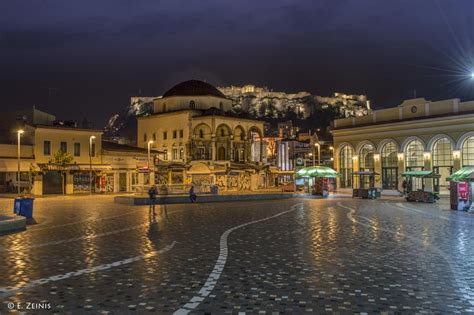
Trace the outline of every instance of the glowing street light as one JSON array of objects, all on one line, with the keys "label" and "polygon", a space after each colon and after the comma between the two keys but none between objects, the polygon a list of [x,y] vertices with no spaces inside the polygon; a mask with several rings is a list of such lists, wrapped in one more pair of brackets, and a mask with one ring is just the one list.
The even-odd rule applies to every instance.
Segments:
[{"label": "glowing street light", "polygon": [[18,158],[17,181],[17,186],[18,194],[19,196],[21,191],[20,186],[20,162],[21,158],[20,149],[21,143],[20,145],[21,134],[25,133],[24,132],[24,130],[20,129],[17,132],[17,154]]},{"label": "glowing street light", "polygon": [[[90,169],[90,188],[90,194],[92,194],[92,148],[93,140],[97,138],[96,137],[95,135],[91,135],[89,141],[89,151]],[[94,155],[95,157],[95,153],[94,151]]]},{"label": "glowing street light", "polygon": [[318,151],[318,165],[320,165],[320,145],[319,143],[315,143],[315,147],[317,147]]},{"label": "glowing street light", "polygon": [[148,142],[148,169],[150,169],[150,158],[151,154],[150,153],[151,149],[151,145],[155,142],[151,140],[149,141]]}]

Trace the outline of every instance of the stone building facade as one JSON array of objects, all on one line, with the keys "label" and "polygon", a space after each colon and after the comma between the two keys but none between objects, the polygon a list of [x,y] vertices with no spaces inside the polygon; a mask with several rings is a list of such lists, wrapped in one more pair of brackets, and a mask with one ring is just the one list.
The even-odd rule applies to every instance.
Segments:
[{"label": "stone building facade", "polygon": [[263,139],[263,122],[258,120],[235,117],[228,114],[232,107],[232,102],[213,86],[205,82],[194,80],[190,80],[178,84],[165,93],[162,98],[156,99],[154,103],[154,114],[138,118],[137,143],[139,147],[145,148],[149,145],[161,152],[155,162],[156,178],[156,183],[179,189],[192,183],[202,187],[216,185],[224,189],[234,189],[239,190],[256,189],[265,186],[264,164],[265,158],[265,143]]},{"label": "stone building facade", "polygon": [[400,189],[401,174],[408,170],[432,170],[441,175],[439,183],[442,192],[446,193],[448,185],[446,179],[450,174],[464,166],[474,165],[474,101],[462,102],[458,99],[443,100],[434,102],[419,98],[405,101],[397,107],[372,111],[369,115],[365,116],[335,120],[332,131],[334,139],[335,154],[334,158],[336,168],[342,175],[338,180],[338,187],[351,187],[352,172],[361,170],[374,171],[381,175],[376,177],[376,186],[386,189]]}]

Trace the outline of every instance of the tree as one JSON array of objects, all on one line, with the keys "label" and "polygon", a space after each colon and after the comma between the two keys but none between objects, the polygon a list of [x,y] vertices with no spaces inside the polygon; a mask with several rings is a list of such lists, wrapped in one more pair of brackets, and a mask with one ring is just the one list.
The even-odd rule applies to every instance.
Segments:
[{"label": "tree", "polygon": [[263,102],[259,104],[258,111],[258,117],[265,117],[267,109],[267,107],[266,103]]},{"label": "tree", "polygon": [[273,100],[269,100],[267,105],[266,114],[265,112],[267,118],[278,118],[278,116],[276,106],[274,101]]},{"label": "tree", "polygon": [[66,169],[67,171],[67,166],[72,163],[73,159],[73,157],[66,152],[62,151],[63,150],[58,150],[49,161],[50,164],[56,166],[56,167],[61,174],[62,180],[62,193],[64,194],[65,179]]}]

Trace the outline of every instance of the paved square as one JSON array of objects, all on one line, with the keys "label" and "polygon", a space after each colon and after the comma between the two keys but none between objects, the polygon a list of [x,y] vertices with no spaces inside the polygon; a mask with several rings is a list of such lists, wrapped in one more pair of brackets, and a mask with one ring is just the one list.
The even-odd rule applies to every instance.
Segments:
[{"label": "paved square", "polygon": [[[147,207],[114,204],[110,196],[45,198],[35,200],[35,218],[39,223],[20,233],[0,236],[0,295],[0,312],[4,313],[13,305],[13,309],[48,305],[56,313],[125,313],[228,314],[339,313],[356,312],[379,313],[459,313],[474,312],[474,276],[473,272],[474,215],[444,210],[448,208],[445,201],[437,204],[408,204],[401,199],[357,200],[342,197],[325,200],[291,199],[287,200],[157,206],[156,216],[150,216]],[[11,208],[11,200],[1,199],[0,206],[2,210]]]}]

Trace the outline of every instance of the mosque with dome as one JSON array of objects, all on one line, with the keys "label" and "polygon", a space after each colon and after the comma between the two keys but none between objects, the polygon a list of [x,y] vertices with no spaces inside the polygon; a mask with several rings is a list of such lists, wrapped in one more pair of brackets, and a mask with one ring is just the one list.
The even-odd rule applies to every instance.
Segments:
[{"label": "mosque with dome", "polygon": [[266,149],[263,139],[264,121],[239,117],[229,114],[232,107],[232,101],[211,84],[197,80],[190,80],[178,84],[170,89],[159,98],[153,100],[153,114],[138,118],[137,137],[137,146],[144,148],[150,147],[160,152],[154,160],[154,183],[160,186],[179,189],[183,186],[194,184],[203,189],[216,185],[222,190],[254,190],[266,187],[268,170],[265,164],[266,159],[265,155]]}]

